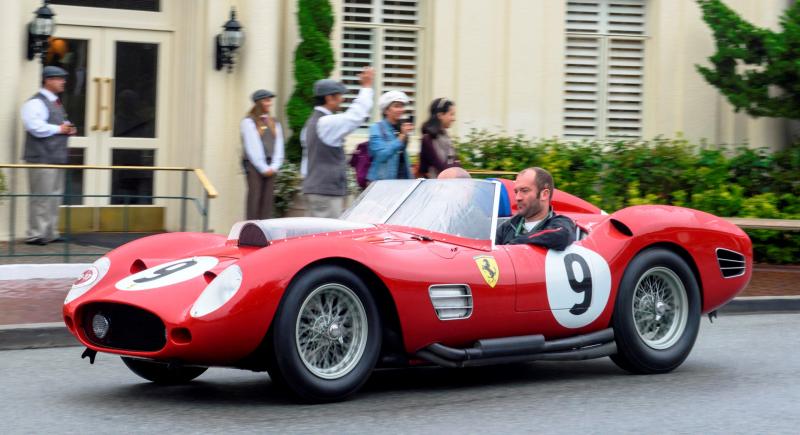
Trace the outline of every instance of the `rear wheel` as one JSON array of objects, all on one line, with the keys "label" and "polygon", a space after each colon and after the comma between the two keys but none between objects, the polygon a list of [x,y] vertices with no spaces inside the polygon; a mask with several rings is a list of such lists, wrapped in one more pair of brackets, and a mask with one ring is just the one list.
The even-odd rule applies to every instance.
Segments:
[{"label": "rear wheel", "polygon": [[364,284],[352,271],[336,266],[321,266],[305,272],[290,285],[275,319],[273,327],[275,365],[284,383],[299,397],[312,401],[328,401],[341,399],[355,392],[366,382],[377,361],[381,346],[381,323],[377,307],[371,294]]},{"label": "rear wheel", "polygon": [[698,335],[701,303],[699,289],[693,274],[683,259],[673,252],[663,249],[651,249],[638,254],[627,268],[620,284],[615,306],[613,324],[619,353],[611,357],[616,364],[627,371],[642,374],[664,373],[674,370],[687,358]]},{"label": "rear wheel", "polygon": [[125,357],[121,357],[122,360],[129,369],[140,377],[158,384],[162,384],[166,385],[187,383],[204,373],[208,369],[205,367],[191,367],[171,365],[164,363]]}]

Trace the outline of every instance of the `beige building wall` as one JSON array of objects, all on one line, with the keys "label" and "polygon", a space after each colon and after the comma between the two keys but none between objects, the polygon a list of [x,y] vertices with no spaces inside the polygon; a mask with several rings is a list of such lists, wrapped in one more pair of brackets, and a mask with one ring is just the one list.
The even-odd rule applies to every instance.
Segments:
[{"label": "beige building wall", "polygon": [[[220,195],[211,201],[210,228],[222,234],[244,215],[245,182],[241,169],[241,148],[237,124],[250,106],[249,94],[258,87],[276,91],[274,112],[283,123],[288,138],[284,109],[293,89],[293,55],[299,39],[295,16],[297,0],[162,0],[165,10],[158,20],[142,20],[140,14],[125,11],[52,5],[58,25],[139,29],[169,35],[173,54],[169,61],[169,145],[162,152],[158,164],[204,168]],[[472,128],[539,137],[561,136],[563,120],[566,0],[421,0],[418,125],[424,121],[430,100],[444,96],[456,101],[458,113],[453,133],[464,137]],[[706,64],[715,44],[694,0],[648,0],[645,78],[644,137],[685,135],[688,139],[778,147],[786,142],[783,120],[755,119],[733,112],[726,100],[695,71],[695,64]],[[7,145],[0,148],[0,162],[19,162],[23,137],[18,107],[38,88],[40,64],[25,59],[25,28],[41,0],[4,1],[0,45],[0,53],[7,62],[0,74],[0,134]],[[247,38],[231,74],[213,69],[214,39],[234,6]],[[727,0],[728,4],[757,25],[775,28],[787,0]],[[9,202],[0,205],[0,238],[8,238]],[[26,218],[25,200],[17,206],[17,237],[24,233]],[[20,194],[28,190],[25,176],[9,177],[9,184]],[[167,194],[180,195],[178,183],[162,178],[161,187]],[[178,229],[178,207],[169,207],[168,229]],[[200,218],[189,205],[189,228],[199,229]],[[341,21],[337,18],[332,43],[337,54]],[[190,195],[202,195],[198,183],[190,181]],[[331,0],[338,17],[344,0]],[[349,146],[364,140],[364,135],[352,135]]]}]

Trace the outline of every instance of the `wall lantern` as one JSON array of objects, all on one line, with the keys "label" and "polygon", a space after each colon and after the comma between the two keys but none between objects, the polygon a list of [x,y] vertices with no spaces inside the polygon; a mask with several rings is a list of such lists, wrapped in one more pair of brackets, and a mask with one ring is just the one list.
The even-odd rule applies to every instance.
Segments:
[{"label": "wall lantern", "polygon": [[44,0],[43,5],[35,11],[36,17],[28,24],[28,39],[27,60],[33,60],[36,55],[40,55],[43,63],[45,62],[45,53],[47,52],[49,44],[49,37],[53,34],[55,26],[53,18],[55,15],[49,7],[46,0]]},{"label": "wall lantern", "polygon": [[236,19],[236,13],[234,8],[231,7],[230,18],[223,27],[222,33],[216,36],[216,69],[220,70],[227,65],[229,74],[233,70],[234,60],[233,53],[243,44],[244,35],[242,31],[242,27]]}]

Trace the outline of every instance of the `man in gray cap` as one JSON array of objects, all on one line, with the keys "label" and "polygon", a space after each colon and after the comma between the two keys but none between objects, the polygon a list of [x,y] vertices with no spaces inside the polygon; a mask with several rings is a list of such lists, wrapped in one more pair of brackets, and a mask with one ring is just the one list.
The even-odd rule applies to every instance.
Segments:
[{"label": "man in gray cap", "polygon": [[[54,66],[48,66],[43,69],[42,80],[42,88],[22,106],[21,115],[26,132],[24,158],[26,162],[34,164],[67,164],[67,144],[69,136],[76,134],[76,129],[67,119],[67,115],[58,96],[64,90],[68,74],[64,69]],[[64,187],[64,169],[37,168],[29,170],[29,183],[30,193],[34,195],[53,195],[31,197],[29,203],[29,226],[26,243],[34,245],[44,245],[48,243],[62,241],[58,231],[58,214]]]},{"label": "man in gray cap", "polygon": [[344,210],[344,199],[347,194],[347,166],[343,148],[345,137],[360,126],[369,115],[373,101],[373,91],[372,87],[374,74],[372,68],[367,67],[359,75],[361,88],[357,97],[343,114],[334,114],[340,108],[347,90],[342,83],[328,79],[317,81],[314,85],[315,108],[301,132],[301,141],[303,145],[303,160],[301,164],[301,172],[304,176],[303,191],[310,216],[317,217],[338,218]]}]

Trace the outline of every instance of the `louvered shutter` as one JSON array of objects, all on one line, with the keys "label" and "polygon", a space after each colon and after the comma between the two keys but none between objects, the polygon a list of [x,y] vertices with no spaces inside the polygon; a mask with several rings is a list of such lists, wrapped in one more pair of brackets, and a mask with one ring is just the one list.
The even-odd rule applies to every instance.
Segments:
[{"label": "louvered shutter", "polygon": [[358,74],[365,65],[372,65],[376,71],[375,87],[376,99],[384,92],[390,90],[399,90],[405,92],[411,100],[408,109],[409,114],[414,114],[416,107],[417,85],[419,56],[418,52],[420,27],[419,22],[419,0],[343,0],[343,19],[339,69],[343,81],[348,88],[344,107],[348,107],[357,94],[359,87]]},{"label": "louvered shutter", "polygon": [[567,2],[564,120],[564,136],[570,138],[635,138],[641,136],[645,20],[645,0],[580,0]]}]

